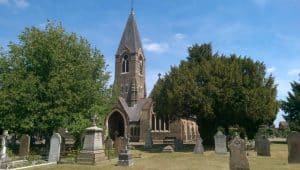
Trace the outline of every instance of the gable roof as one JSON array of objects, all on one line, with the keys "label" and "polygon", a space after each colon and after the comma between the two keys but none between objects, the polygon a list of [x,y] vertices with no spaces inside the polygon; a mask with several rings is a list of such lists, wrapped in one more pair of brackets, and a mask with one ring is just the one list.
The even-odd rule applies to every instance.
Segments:
[{"label": "gable roof", "polygon": [[147,103],[151,102],[153,101],[149,98],[143,99],[138,100],[137,104],[132,107],[129,107],[126,102],[124,98],[120,97],[119,96],[119,101],[121,106],[128,116],[129,117],[129,121],[132,122],[132,121],[136,122],[140,120],[141,114],[144,107]]}]

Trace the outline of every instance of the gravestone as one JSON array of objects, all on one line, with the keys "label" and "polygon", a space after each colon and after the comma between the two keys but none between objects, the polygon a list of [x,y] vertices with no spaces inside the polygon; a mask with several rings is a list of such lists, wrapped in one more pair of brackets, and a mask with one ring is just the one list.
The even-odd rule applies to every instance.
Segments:
[{"label": "gravestone", "polygon": [[28,158],[30,150],[30,136],[26,134],[27,135],[23,134],[20,139],[19,155],[20,157],[24,159]]},{"label": "gravestone", "polygon": [[58,162],[60,158],[60,150],[61,142],[61,138],[60,134],[56,133],[54,133],[51,138],[50,141],[50,149],[48,158],[48,162]]},{"label": "gravestone", "polygon": [[300,163],[300,132],[293,132],[289,134],[287,138],[288,148],[288,163]]},{"label": "gravestone", "polygon": [[129,142],[129,138],[125,136],[123,139],[123,148],[119,154],[118,159],[118,165],[121,166],[129,166],[133,165],[134,161],[133,163],[132,154],[130,153],[130,149],[128,148]]},{"label": "gravestone", "polygon": [[151,129],[149,128],[146,133],[145,136],[145,140],[144,138],[145,143],[144,148],[147,149],[151,149],[153,144],[152,136]]},{"label": "gravestone", "polygon": [[170,153],[174,152],[174,148],[170,145],[167,145],[167,146],[163,148],[162,152],[169,153]]},{"label": "gravestone", "polygon": [[201,137],[199,136],[201,135],[197,135],[196,139],[196,143],[194,149],[194,153],[197,154],[203,154],[204,153],[204,149],[202,143],[203,141]]},{"label": "gravestone", "polygon": [[227,153],[226,140],[226,136],[220,131],[219,131],[215,134],[214,138],[215,146],[215,153],[220,154],[225,154]]},{"label": "gravestone", "polygon": [[116,151],[118,154],[121,153],[122,149],[126,148],[125,147],[125,142],[123,141],[125,141],[124,137],[116,137],[114,143],[114,147],[116,150]]},{"label": "gravestone", "polygon": [[105,142],[105,149],[111,150],[113,147],[113,140],[111,138],[107,138],[107,140]]},{"label": "gravestone", "polygon": [[97,127],[96,124],[96,116],[94,116],[92,120],[93,120],[92,127],[87,128],[85,131],[85,136],[84,141],[83,148],[77,158],[77,163],[82,164],[90,164],[95,165],[100,161],[105,160],[105,156],[103,148],[102,139],[102,128]]},{"label": "gravestone", "polygon": [[262,135],[262,136],[258,138],[256,146],[257,155],[260,156],[271,156],[270,153],[270,142],[265,135]]},{"label": "gravestone", "polygon": [[246,148],[244,140],[242,139],[237,135],[231,142],[229,145],[230,153],[230,165],[229,163],[230,170],[249,170],[249,164],[246,155]]},{"label": "gravestone", "polygon": [[0,162],[4,162],[9,160],[9,159],[6,152],[7,150],[6,143],[6,139],[8,136],[8,131],[6,130],[4,130],[2,135],[0,135],[1,145],[0,158]]}]

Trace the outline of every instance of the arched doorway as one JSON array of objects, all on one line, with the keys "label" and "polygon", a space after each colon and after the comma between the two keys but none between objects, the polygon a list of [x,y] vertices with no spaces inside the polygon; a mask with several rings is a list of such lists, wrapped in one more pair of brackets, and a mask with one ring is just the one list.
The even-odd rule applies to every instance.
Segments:
[{"label": "arched doorway", "polygon": [[108,127],[109,135],[112,140],[115,140],[115,136],[120,137],[120,136],[124,136],[125,132],[125,125],[123,117],[120,112],[114,111],[116,112],[113,112],[110,116],[108,120]]}]

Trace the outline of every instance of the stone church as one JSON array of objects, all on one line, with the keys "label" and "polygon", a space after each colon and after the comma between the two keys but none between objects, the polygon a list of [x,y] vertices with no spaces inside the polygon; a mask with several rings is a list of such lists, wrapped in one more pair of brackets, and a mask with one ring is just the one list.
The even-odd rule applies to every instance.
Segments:
[{"label": "stone church", "polygon": [[115,137],[129,136],[131,142],[143,142],[145,134],[149,128],[151,131],[154,144],[161,142],[166,138],[175,138],[182,141],[184,143],[194,143],[198,132],[198,127],[194,119],[190,118],[191,119],[182,118],[175,121],[169,122],[169,120],[157,117],[153,110],[153,102],[151,98],[147,97],[146,90],[146,75],[145,73],[146,61],[138,28],[136,23],[134,11],[131,10],[120,42],[115,55],[115,75],[114,86],[120,90],[118,102],[105,120],[106,131],[111,139],[115,140]]}]

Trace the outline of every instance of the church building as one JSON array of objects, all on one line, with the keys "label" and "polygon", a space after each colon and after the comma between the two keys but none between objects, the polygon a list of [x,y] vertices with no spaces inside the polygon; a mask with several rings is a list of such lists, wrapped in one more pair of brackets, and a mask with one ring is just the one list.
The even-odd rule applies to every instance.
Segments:
[{"label": "church building", "polygon": [[121,137],[128,136],[131,142],[143,142],[146,133],[148,129],[151,129],[152,137],[154,143],[162,142],[166,138],[175,138],[182,141],[184,143],[194,143],[198,132],[198,127],[194,119],[189,119],[183,118],[171,122],[168,120],[157,117],[153,110],[153,105],[154,101],[146,95],[146,74],[145,70],[146,64],[146,57],[145,57],[140,36],[136,22],[134,11],[131,10],[120,42],[115,55],[115,72],[114,87],[118,87],[119,93],[118,103],[115,106],[111,112],[106,118],[105,123],[108,135],[111,139],[115,140],[115,137]]}]

